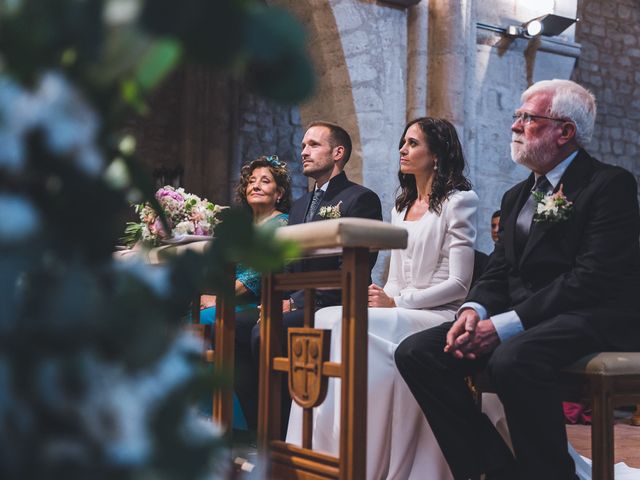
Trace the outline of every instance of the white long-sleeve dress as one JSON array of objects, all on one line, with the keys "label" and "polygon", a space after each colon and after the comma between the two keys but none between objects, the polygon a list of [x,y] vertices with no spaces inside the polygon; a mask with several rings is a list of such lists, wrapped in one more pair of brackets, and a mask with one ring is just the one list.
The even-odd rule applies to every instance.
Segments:
[{"label": "white long-sleeve dress", "polygon": [[[444,480],[453,478],[432,432],[418,404],[395,367],[394,354],[397,345],[409,335],[452,320],[467,292],[472,278],[476,232],[474,222],[479,197],[472,191],[455,191],[443,202],[440,215],[428,211],[419,221],[405,221],[406,211],[392,210],[391,223],[409,230],[407,249],[392,251],[388,281],[383,290],[396,301],[397,308],[369,308],[368,353],[367,449],[367,479],[427,479]],[[340,379],[330,379],[326,401],[314,410],[313,449],[334,455],[338,454],[340,427]],[[340,306],[320,309],[315,316],[315,328],[331,329],[331,360],[339,362],[341,358],[341,325],[342,311]],[[302,409],[293,403],[286,442],[301,445]]]}]

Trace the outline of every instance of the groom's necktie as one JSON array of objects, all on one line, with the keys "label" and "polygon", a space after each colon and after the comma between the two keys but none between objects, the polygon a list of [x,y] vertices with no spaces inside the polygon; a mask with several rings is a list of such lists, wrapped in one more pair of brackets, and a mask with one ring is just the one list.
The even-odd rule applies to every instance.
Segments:
[{"label": "groom's necktie", "polygon": [[551,185],[544,175],[537,178],[530,195],[520,211],[516,223],[516,244],[518,249],[522,250],[529,234],[537,205],[533,192],[541,192],[546,193],[551,189]]},{"label": "groom's necktie", "polygon": [[305,223],[310,222],[315,215],[317,211],[324,194],[324,191],[321,189],[315,189],[307,214],[305,218]]}]

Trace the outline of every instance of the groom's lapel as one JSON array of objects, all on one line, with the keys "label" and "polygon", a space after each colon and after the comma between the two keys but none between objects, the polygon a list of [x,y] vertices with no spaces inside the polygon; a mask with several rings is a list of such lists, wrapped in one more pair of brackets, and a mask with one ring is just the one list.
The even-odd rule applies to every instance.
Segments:
[{"label": "groom's lapel", "polygon": [[[560,181],[553,192],[558,191],[561,184],[563,187],[563,193],[569,202],[574,202],[581,191],[585,188],[588,183],[590,170],[590,164],[589,157],[584,150],[580,150],[578,154],[564,173]],[[561,225],[561,223],[546,222],[533,222],[529,237],[526,243],[520,259],[520,264],[540,241],[544,238],[545,234],[552,228]]]}]

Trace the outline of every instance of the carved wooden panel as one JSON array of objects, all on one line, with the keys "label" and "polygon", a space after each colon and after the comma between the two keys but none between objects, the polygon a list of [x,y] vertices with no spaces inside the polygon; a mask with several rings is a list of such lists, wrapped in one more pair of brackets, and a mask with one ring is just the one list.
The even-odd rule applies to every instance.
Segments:
[{"label": "carved wooden panel", "polygon": [[329,360],[330,331],[310,328],[289,328],[288,335],[289,369],[289,391],[292,398],[297,404],[304,408],[312,408],[322,403],[326,397],[328,378],[322,375],[322,366],[324,362]]}]

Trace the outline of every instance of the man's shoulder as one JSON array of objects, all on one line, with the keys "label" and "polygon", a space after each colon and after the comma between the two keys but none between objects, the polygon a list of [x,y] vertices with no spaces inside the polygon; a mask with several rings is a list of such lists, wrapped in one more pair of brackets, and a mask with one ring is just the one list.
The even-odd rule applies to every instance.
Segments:
[{"label": "man's shoulder", "polygon": [[628,170],[620,166],[605,163],[593,157],[588,156],[593,166],[594,175],[609,179],[622,178],[635,178],[633,174]]},{"label": "man's shoulder", "polygon": [[637,183],[634,175],[629,171],[621,166],[605,163],[593,157],[583,150],[580,155],[574,161],[582,162],[589,178],[587,182],[591,190],[595,190],[612,185],[616,186],[625,185],[636,188]]},{"label": "man's shoulder", "polygon": [[308,203],[309,197],[310,192],[307,192],[302,195],[294,200],[293,201],[291,205],[292,210],[299,207],[304,206],[306,209],[306,204]]},{"label": "man's shoulder", "polygon": [[348,180],[346,185],[343,191],[348,189],[351,194],[360,195],[372,195],[378,197],[377,193],[370,189],[360,184]]}]

